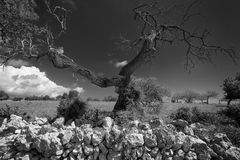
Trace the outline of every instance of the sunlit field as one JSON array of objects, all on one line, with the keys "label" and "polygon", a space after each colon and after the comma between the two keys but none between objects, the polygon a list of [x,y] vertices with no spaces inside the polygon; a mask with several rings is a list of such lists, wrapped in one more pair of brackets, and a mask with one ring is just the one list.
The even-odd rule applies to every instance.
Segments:
[{"label": "sunlit field", "polygon": [[[56,114],[56,110],[59,103],[59,101],[11,101],[9,100],[5,101],[0,101],[0,107],[5,107],[7,103],[10,107],[18,107],[21,112],[25,112],[32,117],[39,116],[39,117],[44,116],[48,116],[52,117]],[[183,107],[187,107],[191,108],[196,107],[200,110],[206,112],[216,112],[224,108],[225,106],[226,105],[216,104],[198,104],[192,103],[192,104],[172,103],[163,103],[163,107],[162,105],[159,115],[159,116],[163,118],[169,115],[177,110],[178,108]],[[89,108],[94,109],[98,109],[102,111],[112,111],[112,110],[114,106],[115,102],[94,101],[90,101],[89,103],[88,101]]]}]

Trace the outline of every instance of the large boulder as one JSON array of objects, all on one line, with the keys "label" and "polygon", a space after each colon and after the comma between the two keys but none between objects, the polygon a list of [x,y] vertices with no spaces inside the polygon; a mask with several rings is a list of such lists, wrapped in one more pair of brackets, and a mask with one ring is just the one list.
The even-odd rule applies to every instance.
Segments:
[{"label": "large boulder", "polygon": [[62,154],[63,147],[62,146],[61,141],[58,137],[59,133],[57,132],[51,132],[53,133],[48,133],[39,135],[33,140],[33,144],[34,148],[36,148],[38,152],[42,153],[45,157],[48,157],[52,155],[57,155]]},{"label": "large boulder", "polygon": [[22,129],[28,125],[28,124],[24,119],[23,121],[22,117],[14,115],[11,115],[10,117],[10,121],[6,124],[5,128],[6,128],[11,131],[14,132],[16,131],[14,130],[21,129]]}]

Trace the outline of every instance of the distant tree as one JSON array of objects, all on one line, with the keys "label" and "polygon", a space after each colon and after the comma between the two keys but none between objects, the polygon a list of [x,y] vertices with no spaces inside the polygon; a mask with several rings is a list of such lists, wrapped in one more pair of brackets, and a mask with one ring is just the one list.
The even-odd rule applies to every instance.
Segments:
[{"label": "distant tree", "polygon": [[0,100],[8,100],[9,99],[9,95],[5,92],[4,91],[0,91]]},{"label": "distant tree", "polygon": [[190,90],[186,90],[186,91],[182,93],[182,98],[186,100],[184,101],[187,103],[192,103],[194,99],[198,97],[198,93],[195,92]]},{"label": "distant tree", "polygon": [[93,98],[92,101],[101,101],[101,100],[97,98]]},{"label": "distant tree", "polygon": [[162,98],[165,96],[169,97],[171,93],[170,92],[169,90],[165,88],[158,84],[157,80],[154,78],[134,78],[130,84],[131,85],[138,91],[139,91],[140,95],[139,99],[141,102],[145,102],[145,103],[149,104],[153,102],[162,102]]},{"label": "distant tree", "polygon": [[75,90],[70,90],[68,94],[68,98],[71,99],[73,99],[79,97],[79,92]]},{"label": "distant tree", "polygon": [[11,100],[16,101],[20,101],[24,99],[20,97],[19,97],[15,97]]},{"label": "distant tree", "polygon": [[[0,62],[5,65],[8,65],[9,60],[16,58],[21,58],[38,60],[46,56],[55,67],[61,69],[69,69],[74,73],[83,76],[93,84],[102,88],[111,87],[115,87],[118,95],[118,100],[114,107],[114,111],[124,110],[131,106],[133,99],[136,99],[137,91],[135,96],[132,95],[134,88],[129,85],[133,74],[142,66],[151,61],[155,56],[159,54],[162,45],[180,44],[186,47],[186,59],[185,68],[192,68],[195,64],[195,60],[207,61],[211,62],[211,57],[217,53],[221,53],[226,54],[233,59],[237,58],[235,52],[232,48],[228,48],[213,44],[209,44],[212,38],[209,38],[211,35],[206,28],[203,28],[196,23],[190,23],[192,20],[197,21],[204,17],[198,14],[201,10],[196,11],[192,9],[202,5],[203,1],[197,0],[181,0],[181,5],[177,0],[170,3],[162,3],[162,1],[142,1],[133,8],[133,17],[138,23],[135,30],[139,33],[131,40],[121,37],[119,44],[122,48],[126,48],[135,53],[133,57],[126,65],[121,68],[119,73],[110,77],[98,74],[76,62],[65,54],[64,47],[60,46],[59,39],[63,37],[63,33],[67,33],[67,19],[69,16],[71,7],[68,6],[67,0],[56,1],[52,0],[1,0],[0,3]],[[157,95],[154,99],[160,99]]]},{"label": "distant tree", "polygon": [[173,93],[172,100],[170,100],[174,103],[178,103],[180,99],[184,98],[181,96],[183,95],[179,93],[175,93],[174,95]]},{"label": "distant tree", "polygon": [[63,96],[62,95],[58,95],[55,99],[57,100],[61,100]]},{"label": "distant tree", "polygon": [[63,93],[62,98],[63,99],[67,99],[68,98],[68,94],[67,93]]},{"label": "distant tree", "polygon": [[207,100],[207,97],[205,93],[201,94],[198,94],[196,98],[202,102],[200,103],[204,103],[204,100]]},{"label": "distant tree", "polygon": [[105,98],[104,96],[103,101],[112,102],[117,101],[117,97],[109,96],[106,97]]},{"label": "distant tree", "polygon": [[207,101],[206,102],[208,105],[209,103],[209,98],[213,98],[218,96],[218,93],[215,91],[207,91],[204,96],[205,96]]},{"label": "distant tree", "polygon": [[225,99],[227,99],[228,100],[227,105],[230,105],[231,101],[236,99],[240,99],[240,73],[237,73],[234,78],[229,77],[225,79],[222,86],[223,88]]},{"label": "distant tree", "polygon": [[48,101],[46,100],[51,100],[50,96],[46,95],[42,97],[41,96],[41,100]]},{"label": "distant tree", "polygon": [[88,101],[92,101],[94,99],[91,97],[89,97],[85,100]]}]

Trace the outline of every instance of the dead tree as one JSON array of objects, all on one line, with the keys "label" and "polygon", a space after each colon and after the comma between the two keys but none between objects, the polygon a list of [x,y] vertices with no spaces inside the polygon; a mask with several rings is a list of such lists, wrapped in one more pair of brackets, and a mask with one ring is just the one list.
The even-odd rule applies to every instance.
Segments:
[{"label": "dead tree", "polygon": [[[214,53],[223,53],[228,55],[234,60],[236,54],[232,48],[224,48],[220,46],[208,44],[209,31],[205,30],[197,33],[192,32],[183,26],[196,14],[191,14],[191,8],[200,2],[197,0],[192,1],[187,6],[179,24],[175,24],[163,23],[158,17],[163,16],[168,9],[161,7],[161,3],[157,0],[152,3],[143,3],[133,9],[134,19],[138,21],[141,27],[140,35],[128,44],[128,48],[138,48],[136,56],[126,65],[122,67],[118,75],[110,77],[99,75],[87,68],[76,63],[73,59],[69,58],[65,52],[63,47],[56,46],[54,42],[58,38],[67,30],[66,21],[70,11],[60,3],[50,3],[54,1],[46,0],[42,0],[42,6],[56,21],[60,26],[60,32],[56,35],[48,25],[40,26],[35,23],[31,23],[33,17],[34,21],[36,21],[38,15],[29,18],[24,15],[20,15],[16,13],[7,5],[8,0],[1,0],[0,19],[5,19],[4,21],[0,20],[1,54],[1,61],[3,65],[7,65],[8,60],[18,57],[29,59],[34,59],[38,60],[43,57],[47,57],[53,65],[55,67],[61,69],[69,68],[74,73],[84,77],[94,84],[102,88],[115,86],[116,91],[119,95],[114,111],[124,110],[131,105],[135,97],[134,92],[134,88],[130,88],[129,85],[133,73],[143,65],[151,61],[153,57],[159,55],[159,46],[166,43],[171,44],[181,42],[185,44],[186,48],[186,62],[185,67],[194,67],[194,58],[204,61],[211,61],[211,55]],[[33,10],[34,4],[29,4],[25,10],[30,13],[33,12],[36,14]],[[16,21],[16,26],[10,21],[12,20]],[[20,24],[26,27],[25,29],[19,27]],[[30,1],[26,0],[23,2],[30,3]]]}]

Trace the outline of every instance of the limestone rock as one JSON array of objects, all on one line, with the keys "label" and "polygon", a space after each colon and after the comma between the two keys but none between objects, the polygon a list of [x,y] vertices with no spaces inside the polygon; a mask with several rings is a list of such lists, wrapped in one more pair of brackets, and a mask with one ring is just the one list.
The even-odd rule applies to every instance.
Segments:
[{"label": "limestone rock", "polygon": [[103,143],[100,143],[99,146],[100,151],[104,154],[107,154],[108,153],[108,149],[105,147]]},{"label": "limestone rock", "polygon": [[53,126],[57,128],[63,128],[64,124],[64,118],[62,117],[58,118],[52,123],[52,127]]},{"label": "limestone rock", "polygon": [[96,128],[93,130],[92,139],[91,137],[92,143],[95,147],[96,146],[100,144],[103,140],[105,135],[104,131],[100,128]]},{"label": "limestone rock", "polygon": [[99,156],[99,160],[107,160],[106,155],[107,154],[100,153]]},{"label": "limestone rock", "polygon": [[233,146],[231,147],[227,150],[226,151],[227,159],[232,160],[239,160],[240,158],[240,148],[234,147]]},{"label": "limestone rock", "polygon": [[63,145],[68,144],[72,138],[73,136],[73,132],[71,130],[67,129],[68,130],[61,130],[58,137],[60,138]]},{"label": "limestone rock", "polygon": [[185,155],[184,151],[180,149],[181,150],[176,151],[175,155],[173,156],[173,160],[183,160],[184,159],[184,155]]},{"label": "limestone rock", "polygon": [[11,131],[14,132],[16,131],[14,130],[21,129],[27,126],[28,124],[24,119],[23,121],[22,117],[14,115],[11,115],[10,117],[10,121],[6,124],[5,128],[6,128]]},{"label": "limestone rock", "polygon": [[113,119],[109,117],[106,117],[102,119],[101,124],[102,122],[102,127],[107,130],[111,130],[111,128],[113,124]]},{"label": "limestone rock", "polygon": [[144,143],[144,139],[142,134],[134,133],[129,133],[131,134],[127,134],[125,137],[130,146],[135,147],[142,146]]},{"label": "limestone rock", "polygon": [[46,124],[48,121],[48,119],[44,117],[40,117],[39,119],[39,117],[35,117],[34,121],[32,122],[33,124],[42,125]]},{"label": "limestone rock", "polygon": [[188,160],[197,160],[197,156],[195,152],[190,151],[186,154],[185,159]]},{"label": "limestone rock", "polygon": [[119,152],[110,151],[108,155],[107,156],[107,160],[122,160],[123,156],[122,158],[122,154],[123,153]]},{"label": "limestone rock", "polygon": [[52,155],[56,155],[56,153],[60,150],[62,150],[62,145],[59,138],[58,137],[59,132],[58,134],[58,132],[55,132],[51,133],[47,133],[43,135],[39,135],[33,140],[33,144],[36,149],[46,157],[48,157]]},{"label": "limestone rock", "polygon": [[157,145],[157,138],[155,134],[147,134],[144,136],[145,144],[146,146],[152,148],[152,147],[156,147]]},{"label": "limestone rock", "polygon": [[84,154],[88,156],[93,154],[94,150],[93,146],[91,145],[85,145],[83,146]]}]

